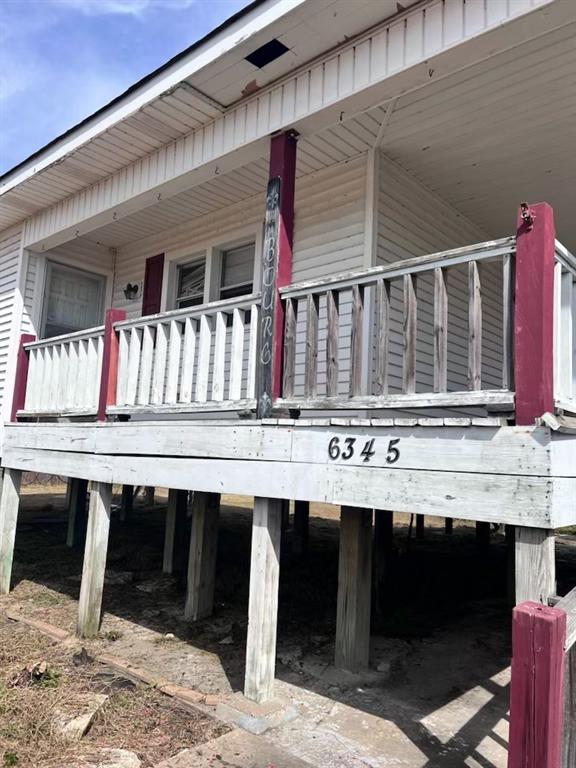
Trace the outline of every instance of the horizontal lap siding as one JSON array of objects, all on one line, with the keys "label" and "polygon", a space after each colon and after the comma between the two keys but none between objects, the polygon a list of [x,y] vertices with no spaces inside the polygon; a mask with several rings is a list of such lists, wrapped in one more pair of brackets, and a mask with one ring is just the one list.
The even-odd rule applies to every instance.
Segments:
[{"label": "horizontal lap siding", "polygon": [[21,231],[13,229],[0,234],[0,408],[4,400],[5,395],[12,385],[7,379],[11,338],[16,298],[20,253]]},{"label": "horizontal lap siding", "polygon": [[[461,214],[383,155],[381,161],[377,259],[379,264],[389,263],[402,259],[436,252],[489,239],[486,234]],[[482,387],[487,388],[501,388],[502,354],[502,286],[501,261],[480,264],[483,317],[483,342]],[[463,265],[448,270],[448,390],[468,389],[468,298],[467,267]],[[426,273],[418,278],[417,391],[433,390],[433,276]],[[392,328],[390,350],[391,367],[390,374],[391,392],[399,391],[402,381],[403,340],[402,335],[402,297],[401,282],[393,283],[391,322]]]}]

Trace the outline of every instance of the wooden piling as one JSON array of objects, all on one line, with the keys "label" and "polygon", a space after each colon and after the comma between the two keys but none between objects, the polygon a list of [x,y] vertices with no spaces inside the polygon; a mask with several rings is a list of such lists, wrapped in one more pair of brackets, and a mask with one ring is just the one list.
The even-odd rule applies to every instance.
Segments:
[{"label": "wooden piling", "polygon": [[87,494],[88,480],[80,478],[69,478],[69,485],[70,491],[69,496],[67,536],[66,541],[67,547],[79,547],[83,546],[86,538],[87,514]]},{"label": "wooden piling", "polygon": [[256,497],[254,501],[251,560],[248,634],[247,638],[245,684],[245,696],[257,702],[264,702],[272,697],[275,669],[281,532],[281,500]]},{"label": "wooden piling", "polygon": [[102,600],[110,524],[110,513],[112,493],[112,484],[93,482],[90,492],[90,502],[87,532],[79,604],[77,630],[78,637],[92,638],[97,636],[100,624]]},{"label": "wooden piling", "polygon": [[195,492],[194,497],[188,564],[187,589],[184,618],[194,621],[211,615],[213,611],[216,571],[216,567],[220,502],[220,495],[207,493]]},{"label": "wooden piling", "polygon": [[21,471],[13,469],[5,468],[0,503],[0,594],[9,594],[13,561],[13,555],[20,495]]},{"label": "wooden piling", "polygon": [[337,667],[356,673],[368,667],[369,660],[372,544],[372,510],[349,507],[341,507],[339,563],[335,663]]},{"label": "wooden piling", "polygon": [[293,528],[293,539],[292,548],[293,554],[299,557],[306,557],[308,553],[309,535],[309,525],[310,503],[306,501],[295,500]]},{"label": "wooden piling", "polygon": [[186,518],[187,512],[188,492],[177,489],[169,489],[168,501],[166,514],[164,548],[163,555],[163,572],[167,574],[182,572],[185,568],[186,553],[185,548]]},{"label": "wooden piling", "polygon": [[519,526],[515,526],[515,586],[516,604],[528,601],[532,601],[546,604],[549,597],[556,593],[555,562],[555,539],[553,530]]}]

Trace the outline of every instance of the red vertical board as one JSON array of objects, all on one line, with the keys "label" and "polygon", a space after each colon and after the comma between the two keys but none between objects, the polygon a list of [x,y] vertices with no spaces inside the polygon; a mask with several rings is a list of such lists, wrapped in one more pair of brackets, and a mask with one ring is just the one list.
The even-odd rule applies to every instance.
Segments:
[{"label": "red vertical board", "polygon": [[554,354],[553,347],[555,236],[553,209],[545,202],[521,208],[518,219],[516,266],[514,340],[514,355],[516,402],[516,423],[520,425],[531,425],[546,412],[554,410]]},{"label": "red vertical board", "polygon": [[98,421],[106,421],[106,407],[116,403],[116,399],[118,368],[119,346],[118,336],[114,328],[114,323],[119,322],[126,319],[126,311],[117,309],[110,309],[106,311],[103,355],[100,388],[98,411]]},{"label": "red vertical board", "polygon": [[532,602],[524,602],[513,610],[513,655],[511,673],[510,706],[510,724],[508,768],[560,768],[562,731],[564,716],[564,647],[566,639],[566,612]]},{"label": "red vertical board", "polygon": [[293,237],[297,134],[293,131],[287,131],[271,138],[269,179],[280,178],[280,211],[278,235],[278,256],[274,318],[273,326],[274,330],[272,385],[272,400],[281,396],[282,376],[284,314],[278,289],[292,282],[292,257]]},{"label": "red vertical board", "polygon": [[25,403],[28,374],[29,364],[29,357],[27,352],[24,347],[25,344],[35,341],[36,337],[31,334],[21,334],[17,357],[14,387],[10,419],[12,422],[16,421],[16,415],[18,411],[24,409]]},{"label": "red vertical board", "polygon": [[162,283],[163,281],[164,261],[164,253],[159,255],[146,259],[142,306],[142,316],[147,316],[161,312]]}]

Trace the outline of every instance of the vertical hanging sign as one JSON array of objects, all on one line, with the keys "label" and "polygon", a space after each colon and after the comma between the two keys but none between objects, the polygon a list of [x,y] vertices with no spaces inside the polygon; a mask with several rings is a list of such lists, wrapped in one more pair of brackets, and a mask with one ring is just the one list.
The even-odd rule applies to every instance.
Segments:
[{"label": "vertical hanging sign", "polygon": [[280,207],[280,177],[275,177],[269,181],[267,189],[266,210],[263,244],[261,292],[261,311],[258,338],[258,353],[256,379],[257,418],[265,418],[270,416],[272,411],[272,394],[273,368],[281,362],[274,359],[275,333],[282,333],[282,328],[275,328],[276,302],[280,300],[277,288],[277,280],[279,249]]}]

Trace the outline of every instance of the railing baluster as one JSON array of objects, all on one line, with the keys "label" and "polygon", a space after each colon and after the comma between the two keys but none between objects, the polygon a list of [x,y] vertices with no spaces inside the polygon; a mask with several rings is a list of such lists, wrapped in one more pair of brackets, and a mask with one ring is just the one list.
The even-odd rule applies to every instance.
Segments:
[{"label": "railing baluster", "polygon": [[180,365],[182,334],[181,324],[175,320],[170,321],[170,330],[166,384],[165,403],[174,405],[177,401]]},{"label": "railing baluster", "polygon": [[162,404],[164,400],[164,390],[166,371],[166,367],[168,344],[168,326],[163,323],[159,323],[156,327],[156,337],[154,361],[154,365],[152,379],[152,390],[150,402],[155,405]]},{"label": "railing baluster", "polygon": [[502,385],[504,389],[513,390],[514,386],[514,352],[513,348],[514,338],[514,296],[515,268],[514,257],[510,254],[503,257],[502,267],[503,273],[503,294],[502,298],[503,306],[503,338]]},{"label": "railing baluster", "polygon": [[327,331],[326,354],[326,393],[328,397],[338,396],[339,362],[339,292],[331,290],[326,293],[327,307]]},{"label": "railing baluster", "polygon": [[196,332],[195,321],[191,318],[186,318],[184,332],[184,343],[182,369],[181,384],[179,398],[179,403],[190,403],[192,399],[192,385],[196,345]]},{"label": "railing baluster", "polygon": [[80,408],[83,406],[87,384],[87,349],[88,343],[85,339],[78,342],[78,373],[74,401],[75,408]]},{"label": "railing baluster", "polygon": [[305,392],[307,397],[314,397],[317,392],[317,370],[318,348],[318,328],[319,306],[319,296],[316,294],[309,294],[307,298],[307,324],[306,347],[305,386]]},{"label": "railing baluster", "polygon": [[351,350],[350,354],[351,358],[350,383],[349,392],[350,396],[356,396],[362,394],[363,337],[364,325],[364,286],[354,285],[352,289],[352,316],[351,339]]},{"label": "railing baluster", "polygon": [[137,403],[141,405],[147,405],[150,400],[150,390],[152,373],[153,357],[154,341],[153,328],[147,325],[143,328],[142,339],[142,347],[140,371],[137,396]]},{"label": "railing baluster", "polygon": [[482,309],[481,286],[478,262],[470,261],[468,269],[469,297],[469,329],[468,382],[469,390],[481,390],[482,386]]},{"label": "railing baluster", "polygon": [[95,339],[89,339],[88,342],[87,379],[87,388],[86,393],[87,401],[91,406],[95,404],[97,400],[98,394],[99,375],[98,374],[98,351],[97,344]]},{"label": "railing baluster", "polygon": [[406,274],[404,277],[404,350],[403,373],[403,392],[409,394],[415,393],[416,387],[416,347],[417,325],[417,309],[416,276],[412,274]]},{"label": "railing baluster", "polygon": [[227,319],[224,312],[218,312],[216,316],[215,327],[215,335],[214,354],[212,384],[212,400],[220,402],[224,400],[225,368],[226,334],[227,336]]},{"label": "railing baluster", "polygon": [[447,392],[447,338],[448,316],[448,301],[446,281],[447,273],[441,268],[435,268],[434,273],[434,392]]},{"label": "railing baluster", "polygon": [[376,286],[377,313],[377,334],[376,341],[377,345],[376,354],[376,394],[381,395],[387,394],[389,389],[388,378],[388,364],[390,332],[390,282],[384,279],[378,279]]},{"label": "railing baluster", "polygon": [[96,348],[96,362],[94,380],[94,386],[93,399],[90,406],[98,409],[99,405],[101,379],[103,367],[104,345],[104,336],[99,336],[94,339],[94,343]]},{"label": "railing baluster", "polygon": [[557,293],[557,301],[555,331],[556,341],[555,349],[556,371],[556,397],[564,400],[573,398],[574,337],[573,303],[573,276],[571,272],[563,269],[562,263],[557,262],[555,266],[555,282]]},{"label": "railing baluster", "polygon": [[118,373],[117,396],[117,404],[121,406],[127,404],[127,389],[129,366],[129,341],[131,332],[124,329],[120,329],[119,334],[119,362]]},{"label": "railing baluster", "polygon": [[77,403],[75,402],[78,390],[79,358],[79,342],[71,341],[68,346],[68,375],[69,383],[67,390],[66,407],[73,409]]},{"label": "railing baluster", "polygon": [[29,365],[26,392],[25,395],[25,404],[24,406],[26,410],[34,410],[39,390],[39,377],[42,373],[41,366],[41,360],[39,356],[40,349],[32,349],[29,358]]},{"label": "railing baluster", "polygon": [[209,317],[203,314],[200,319],[200,330],[197,373],[196,388],[196,400],[199,402],[206,402],[207,398],[210,354],[212,337],[212,331]]},{"label": "railing baluster", "polygon": [[59,345],[53,347],[52,363],[49,396],[49,409],[53,411],[57,410],[58,401],[59,379],[61,355],[61,349]]},{"label": "railing baluster", "polygon": [[243,310],[235,308],[233,312],[231,347],[230,374],[229,379],[229,399],[233,400],[237,400],[241,398],[242,390],[242,378],[244,354],[244,332],[245,314]]},{"label": "railing baluster", "polygon": [[256,374],[258,335],[260,309],[258,305],[254,304],[251,306],[250,329],[249,354],[248,359],[247,384],[247,398],[251,399],[255,398]]},{"label": "railing baluster", "polygon": [[285,303],[284,344],[283,379],[283,397],[288,398],[294,395],[295,375],[296,343],[298,300],[288,298]]},{"label": "railing baluster", "polygon": [[141,341],[141,329],[133,327],[130,336],[129,358],[128,367],[128,377],[126,389],[126,403],[129,405],[134,405],[136,400],[137,385],[140,365]]}]

